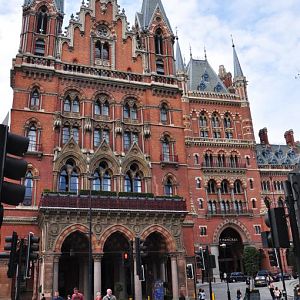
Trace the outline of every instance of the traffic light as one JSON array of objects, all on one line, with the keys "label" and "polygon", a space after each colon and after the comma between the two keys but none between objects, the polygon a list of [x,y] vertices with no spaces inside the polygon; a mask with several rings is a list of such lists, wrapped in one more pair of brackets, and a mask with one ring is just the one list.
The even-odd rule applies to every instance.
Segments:
[{"label": "traffic light", "polygon": [[16,268],[18,261],[17,247],[18,241],[18,236],[16,232],[13,232],[12,236],[9,236],[5,237],[5,243],[4,250],[9,251],[10,251],[9,258],[8,268],[7,275],[8,278],[12,278],[14,277],[16,272]]},{"label": "traffic light", "polygon": [[[290,246],[289,236],[287,224],[286,220],[285,211],[283,207],[275,207],[277,208],[272,208],[268,210],[268,214],[265,217],[265,222],[268,227],[270,227],[271,231],[271,236],[272,246],[275,248],[289,248]],[[268,240],[270,239],[269,235],[267,236]],[[270,241],[269,244],[270,246]]]},{"label": "traffic light", "polygon": [[186,274],[188,279],[194,279],[194,274],[193,265],[191,264],[187,264],[186,267]]},{"label": "traffic light", "polygon": [[270,249],[272,250],[268,250],[269,261],[271,266],[273,266],[278,267],[278,263],[276,249]]},{"label": "traffic light", "polygon": [[130,266],[131,259],[130,254],[129,252],[124,252],[123,254],[123,258],[124,266]]},{"label": "traffic light", "polygon": [[136,237],[135,240],[136,259],[136,272],[139,277],[140,280],[143,280],[142,261],[142,257],[145,252],[146,248],[145,241],[140,239],[139,237]]},{"label": "traffic light", "polygon": [[263,248],[273,248],[272,236],[271,231],[263,231],[265,232],[261,232],[261,236]]},{"label": "traffic light", "polygon": [[38,259],[39,243],[40,237],[34,236],[33,232],[28,234],[27,245],[26,266],[25,271],[25,278],[30,278],[30,270],[31,262],[37,259]]},{"label": "traffic light", "polygon": [[27,169],[27,162],[24,160],[16,157],[23,157],[24,153],[27,152],[28,147],[29,143],[29,138],[13,134],[8,132],[8,126],[2,125],[1,123],[0,128],[0,195],[0,202],[10,205],[18,206],[17,205],[23,202],[25,193],[25,186],[23,185],[5,181],[4,178],[11,180],[20,181],[21,178],[24,177]]},{"label": "traffic light", "polygon": [[198,251],[195,251],[196,264],[197,268],[199,268],[203,270],[205,270],[205,264],[204,255],[202,247],[200,247]]}]

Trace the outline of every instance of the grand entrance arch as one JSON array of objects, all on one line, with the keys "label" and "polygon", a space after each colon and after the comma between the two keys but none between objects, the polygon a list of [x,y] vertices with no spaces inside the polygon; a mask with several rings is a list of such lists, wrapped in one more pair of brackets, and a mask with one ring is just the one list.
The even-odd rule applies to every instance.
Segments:
[{"label": "grand entrance arch", "polygon": [[61,255],[59,261],[58,286],[61,295],[65,297],[70,294],[71,296],[74,287],[78,287],[80,291],[87,295],[88,280],[88,239],[86,235],[79,231],[75,231],[67,236],[62,244],[61,251]]},{"label": "grand entrance arch", "polygon": [[120,232],[115,232],[110,235],[106,241],[104,245],[102,263],[102,270],[101,268],[102,278],[101,283],[102,295],[105,295],[108,288],[112,289],[118,300],[119,299],[128,299],[130,295],[133,295],[133,286],[132,267],[130,253],[130,241],[126,238],[124,234]]},{"label": "grand entrance arch", "polygon": [[244,248],[243,241],[241,236],[236,229],[230,227],[226,227],[221,233],[219,239],[219,266],[220,274],[224,273],[228,274],[232,272],[242,271],[244,270],[242,257]]}]

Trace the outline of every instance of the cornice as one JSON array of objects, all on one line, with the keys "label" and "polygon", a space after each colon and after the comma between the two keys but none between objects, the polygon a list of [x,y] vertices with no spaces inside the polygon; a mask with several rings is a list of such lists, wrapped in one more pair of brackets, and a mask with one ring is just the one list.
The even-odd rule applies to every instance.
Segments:
[{"label": "cornice", "polygon": [[37,217],[23,217],[15,216],[13,217],[4,217],[3,224],[14,224],[31,225],[36,225],[38,224]]}]

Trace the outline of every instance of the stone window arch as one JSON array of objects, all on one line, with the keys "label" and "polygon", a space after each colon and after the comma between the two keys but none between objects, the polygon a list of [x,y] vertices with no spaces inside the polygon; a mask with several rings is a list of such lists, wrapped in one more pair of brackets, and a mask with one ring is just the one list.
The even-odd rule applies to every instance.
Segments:
[{"label": "stone window arch", "polygon": [[228,194],[229,192],[229,183],[225,178],[221,183],[221,194]]},{"label": "stone window arch", "polygon": [[243,192],[243,187],[241,181],[237,179],[236,181],[235,179],[234,186],[234,194],[242,194]]},{"label": "stone window arch", "polygon": [[108,98],[106,95],[99,95],[96,99],[94,103],[94,115],[97,116],[107,116],[108,118],[110,111],[110,106]]},{"label": "stone window arch", "polygon": [[136,163],[132,163],[129,168],[124,177],[124,191],[127,192],[141,193],[142,192],[144,187],[143,178],[143,174],[139,167]]},{"label": "stone window arch", "polygon": [[206,113],[205,112],[201,112],[199,118],[199,127],[206,127],[208,126],[207,117]]},{"label": "stone window arch", "polygon": [[160,119],[161,123],[165,124],[169,124],[169,108],[167,104],[166,103],[162,103],[160,109]]},{"label": "stone window arch", "polygon": [[176,181],[174,177],[175,176],[169,175],[167,176],[166,176],[163,183],[164,189],[164,195],[170,197],[175,195],[176,193]]},{"label": "stone window arch", "polygon": [[132,121],[138,120],[138,108],[135,100],[133,99],[126,99],[123,106],[123,115],[124,119],[125,119],[134,120]]},{"label": "stone window arch", "polygon": [[80,111],[80,103],[78,95],[72,95],[74,96],[68,95],[67,95],[63,101],[63,111],[68,113],[70,112],[75,113],[79,113]]},{"label": "stone window arch", "polygon": [[101,161],[98,166],[95,170],[93,174],[93,184],[92,189],[96,191],[111,191],[112,189],[112,172],[107,163],[108,162],[102,161]]},{"label": "stone window arch", "polygon": [[229,112],[225,113],[223,121],[224,125],[225,130],[226,129],[228,128],[232,128],[233,123],[232,120],[232,119],[229,113],[227,113]]},{"label": "stone window arch", "polygon": [[162,153],[161,157],[162,161],[167,162],[174,162],[178,159],[177,158],[175,155],[175,141],[171,138],[169,134],[165,133],[162,137],[161,141]]},{"label": "stone window arch", "polygon": [[46,6],[44,5],[38,10],[37,17],[37,23],[36,32],[39,34],[45,34],[47,33],[48,21],[48,10]]},{"label": "stone window arch", "polygon": [[75,161],[71,158],[67,160],[65,164],[61,169],[59,173],[58,191],[61,192],[67,192],[78,193],[79,187],[79,177],[80,173],[78,168],[76,165]]},{"label": "stone window arch", "polygon": [[208,194],[213,194],[217,193],[217,185],[215,180],[214,179],[210,179],[207,184],[207,190]]},{"label": "stone window arch", "polygon": [[38,110],[40,106],[40,94],[38,89],[36,88],[34,88],[30,94],[30,98],[29,107],[31,110]]},{"label": "stone window arch", "polygon": [[33,118],[32,118],[25,123],[25,136],[29,138],[29,141],[28,152],[36,152],[41,150],[40,148],[41,130],[41,126],[37,119]]}]

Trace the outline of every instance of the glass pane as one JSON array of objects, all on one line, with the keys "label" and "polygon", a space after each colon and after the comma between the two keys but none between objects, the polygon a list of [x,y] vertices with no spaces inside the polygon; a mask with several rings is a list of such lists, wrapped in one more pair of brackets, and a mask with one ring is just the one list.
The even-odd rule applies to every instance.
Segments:
[{"label": "glass pane", "polygon": [[124,135],[124,149],[127,150],[130,148],[131,142],[131,136],[130,132],[125,132]]},{"label": "glass pane", "polygon": [[31,127],[28,133],[29,143],[28,151],[36,151],[36,137],[37,135],[35,127]]},{"label": "glass pane", "polygon": [[77,176],[76,172],[73,172],[71,176],[70,185],[70,192],[76,192],[77,194],[78,188],[78,174]]},{"label": "glass pane", "polygon": [[101,186],[101,182],[99,173],[97,172],[95,172],[93,176],[94,177],[93,182],[93,190],[98,191],[100,191]]},{"label": "glass pane", "polygon": [[94,107],[94,114],[96,115],[100,115],[101,113],[101,108],[99,102],[97,102],[99,101],[95,102]]},{"label": "glass pane", "polygon": [[95,129],[97,130],[94,130],[94,147],[98,147],[100,145],[101,139],[101,131],[99,129]]},{"label": "glass pane", "polygon": [[124,107],[123,112],[124,119],[125,118],[129,118],[130,116],[130,109],[127,103]]},{"label": "glass pane", "polygon": [[76,113],[79,112],[79,107],[80,109],[79,104],[79,102],[76,98],[73,102],[73,107],[72,105],[73,111],[74,112]]},{"label": "glass pane", "polygon": [[103,104],[103,109],[102,113],[104,116],[108,116],[109,114],[109,105],[107,101]]},{"label": "glass pane", "polygon": [[103,132],[102,139],[106,141],[108,144],[109,142],[109,131],[107,130],[103,130]]},{"label": "glass pane", "polygon": [[138,176],[136,176],[134,180],[134,192],[141,193],[142,191],[142,181],[140,177]]},{"label": "glass pane", "polygon": [[30,106],[33,107],[39,106],[39,93],[36,91],[34,91],[31,95],[31,99]]},{"label": "glass pane", "polygon": [[128,176],[130,175],[126,175],[125,177],[124,188],[125,192],[132,192],[132,181],[130,177]]},{"label": "glass pane", "polygon": [[70,138],[70,128],[68,127],[64,127],[63,130],[62,136],[62,140],[63,144],[67,143]]},{"label": "glass pane", "polygon": [[71,104],[69,99],[66,99],[64,102],[64,111],[66,112],[70,112],[71,110]]},{"label": "glass pane", "polygon": [[67,191],[68,178],[66,172],[64,171],[62,171],[60,175],[59,182],[59,191],[65,192],[66,191]]},{"label": "glass pane", "polygon": [[78,142],[79,144],[79,129],[75,127],[72,129],[73,135],[73,137],[77,144]]},{"label": "glass pane", "polygon": [[107,171],[104,175],[103,180],[103,191],[111,191],[111,178],[108,172]]},{"label": "glass pane", "polygon": [[131,118],[132,120],[136,120],[137,118],[137,110],[136,106],[133,106],[131,109]]}]

